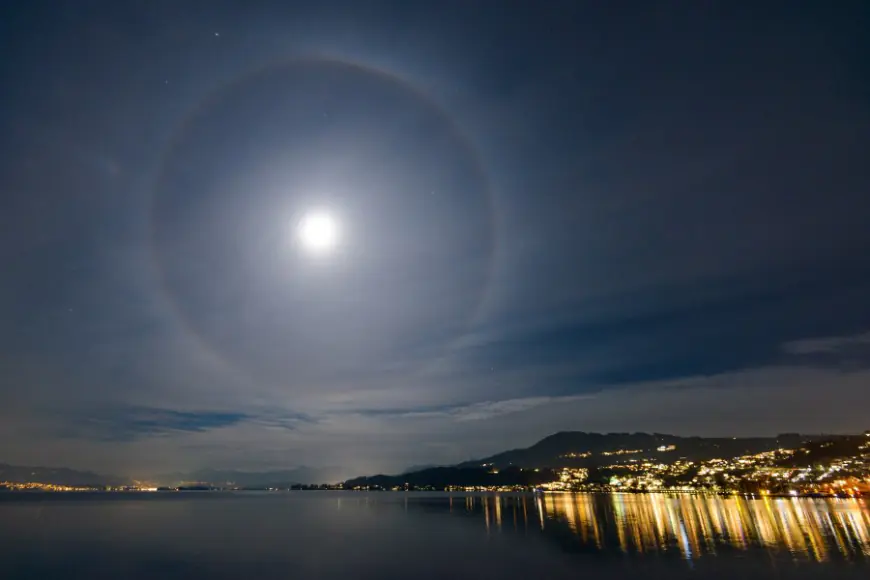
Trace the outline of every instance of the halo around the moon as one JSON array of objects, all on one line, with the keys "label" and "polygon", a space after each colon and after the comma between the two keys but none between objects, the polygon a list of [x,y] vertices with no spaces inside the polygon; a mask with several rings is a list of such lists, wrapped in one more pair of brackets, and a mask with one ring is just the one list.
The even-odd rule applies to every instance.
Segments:
[{"label": "halo around the moon", "polygon": [[[186,119],[165,155],[152,199],[151,216],[152,247],[161,292],[185,329],[206,349],[251,377],[268,382],[320,381],[335,375],[352,376],[361,369],[382,367],[413,356],[414,349],[437,349],[464,331],[486,294],[495,244],[492,202],[485,173],[474,150],[450,117],[421,92],[395,77],[378,70],[330,59],[292,60],[254,73],[214,93]],[[287,248],[288,225],[296,219],[292,234],[308,254],[329,254],[330,268],[322,268]]]}]

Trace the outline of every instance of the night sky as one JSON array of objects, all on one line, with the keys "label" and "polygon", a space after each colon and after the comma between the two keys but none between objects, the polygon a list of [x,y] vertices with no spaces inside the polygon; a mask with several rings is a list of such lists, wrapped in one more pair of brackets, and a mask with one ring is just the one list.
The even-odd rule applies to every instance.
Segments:
[{"label": "night sky", "polygon": [[[864,1],[798,2],[365,1],[271,2],[43,2],[4,2],[0,15],[0,463],[59,465],[133,474],[202,467],[256,469],[338,465],[346,476],[463,460],[531,443],[558,430],[663,432],[687,435],[768,435],[783,432],[855,432],[870,428],[870,4]],[[296,226],[313,209],[327,211],[339,225],[338,244],[319,254],[301,245]]]}]

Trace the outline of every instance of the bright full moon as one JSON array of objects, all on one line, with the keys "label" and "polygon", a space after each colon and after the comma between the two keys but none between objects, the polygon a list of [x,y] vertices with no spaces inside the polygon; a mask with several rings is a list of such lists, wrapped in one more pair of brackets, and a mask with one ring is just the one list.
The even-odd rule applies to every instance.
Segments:
[{"label": "bright full moon", "polygon": [[317,211],[305,214],[299,224],[298,235],[304,247],[314,252],[320,253],[328,251],[334,247],[338,241],[338,225],[335,219],[328,213],[321,211]]}]

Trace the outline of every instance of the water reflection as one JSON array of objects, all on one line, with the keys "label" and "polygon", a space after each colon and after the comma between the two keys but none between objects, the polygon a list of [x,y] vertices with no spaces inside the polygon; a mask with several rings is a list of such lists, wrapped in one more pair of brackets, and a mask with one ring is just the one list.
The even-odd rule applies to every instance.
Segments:
[{"label": "water reflection", "polygon": [[[488,532],[499,532],[508,526],[514,530],[538,529],[546,535],[571,536],[579,548],[628,554],[673,553],[690,560],[728,550],[762,549],[790,554],[794,558],[823,562],[834,557],[849,559],[870,557],[870,509],[864,500],[785,498],[746,499],[742,497],[642,495],[548,494],[541,496],[478,496],[465,498],[465,512],[482,515]],[[511,516],[506,523],[504,513]]]},{"label": "water reflection", "polygon": [[823,572],[826,578],[866,579],[870,561],[870,510],[865,501],[650,495],[559,495],[315,492],[282,493],[126,494],[0,494],[0,578],[122,578],[171,580],[197,578],[419,578],[576,578],[578,573],[599,574],[618,580],[642,576],[646,579],[780,579],[807,580]]}]

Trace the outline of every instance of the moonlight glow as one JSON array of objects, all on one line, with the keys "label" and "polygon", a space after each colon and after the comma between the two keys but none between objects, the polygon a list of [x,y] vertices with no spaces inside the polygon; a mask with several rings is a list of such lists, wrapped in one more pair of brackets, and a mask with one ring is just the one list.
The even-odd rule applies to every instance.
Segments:
[{"label": "moonlight glow", "polygon": [[302,244],[306,249],[319,253],[329,251],[337,244],[339,235],[338,225],[335,219],[328,213],[321,211],[307,213],[299,223],[298,234],[300,240]]}]

